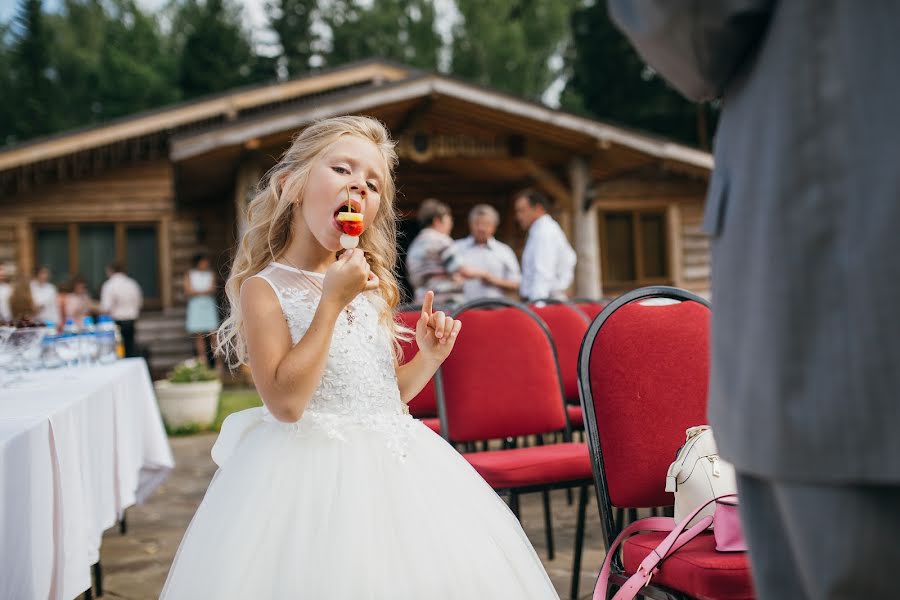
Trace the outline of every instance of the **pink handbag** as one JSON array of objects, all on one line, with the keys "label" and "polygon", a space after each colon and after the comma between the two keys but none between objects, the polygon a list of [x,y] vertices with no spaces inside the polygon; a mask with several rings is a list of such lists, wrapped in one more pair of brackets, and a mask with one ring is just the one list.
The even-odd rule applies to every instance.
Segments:
[{"label": "pink handbag", "polygon": [[[668,536],[642,561],[636,573],[631,575],[616,593],[611,600],[634,600],[658,571],[661,563],[690,541],[705,531],[715,522],[716,526],[714,530],[717,550],[732,552],[746,549],[737,510],[737,495],[727,494],[710,500],[695,509],[678,524],[670,517],[652,517],[639,520],[626,527],[617,537],[607,553],[592,596],[593,600],[606,600],[612,561],[618,547],[627,537],[642,531],[670,532]],[[713,502],[717,503],[714,516],[705,516],[691,528],[686,527],[704,508]]]},{"label": "pink handbag", "polygon": [[737,495],[717,497],[715,511],[713,517],[713,528],[717,551],[724,552],[747,552],[747,545],[743,533],[739,517]]}]

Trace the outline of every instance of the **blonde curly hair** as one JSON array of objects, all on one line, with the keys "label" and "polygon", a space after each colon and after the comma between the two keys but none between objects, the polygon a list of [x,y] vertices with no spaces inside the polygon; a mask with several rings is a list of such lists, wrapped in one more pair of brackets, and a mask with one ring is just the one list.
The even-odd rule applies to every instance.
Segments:
[{"label": "blonde curly hair", "polygon": [[395,269],[397,256],[394,169],[398,161],[394,141],[384,125],[376,119],[360,116],[343,116],[318,121],[299,133],[277,163],[262,179],[255,195],[247,208],[247,228],[240,241],[225,288],[230,306],[230,314],[219,327],[217,351],[232,368],[248,362],[247,349],[242,331],[243,321],[240,297],[242,283],[282,255],[292,238],[292,203],[303,196],[310,171],[317,158],[342,136],[351,135],[371,141],[376,145],[386,165],[386,176],[382,186],[380,206],[371,226],[361,234],[359,248],[366,252],[372,271],[381,280],[378,291],[368,295],[378,309],[380,323],[388,329],[394,341],[395,353],[400,356],[399,341],[408,338],[409,330],[394,320],[394,310],[401,300]]}]

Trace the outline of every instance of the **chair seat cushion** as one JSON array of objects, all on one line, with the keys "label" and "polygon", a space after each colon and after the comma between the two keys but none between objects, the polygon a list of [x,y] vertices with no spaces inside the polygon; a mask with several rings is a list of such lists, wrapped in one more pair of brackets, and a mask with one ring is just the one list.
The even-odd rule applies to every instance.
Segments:
[{"label": "chair seat cushion", "polygon": [[[651,584],[670,588],[701,600],[751,600],[755,597],[752,585],[750,568],[747,554],[743,552],[725,553],[716,551],[714,536],[710,531],[695,538],[664,561],[657,574],[653,576]],[[647,532],[632,536],[623,543],[622,556],[625,571],[629,574],[635,573],[643,559],[661,543],[668,533]]]},{"label": "chair seat cushion", "polygon": [[436,417],[432,418],[421,418],[422,423],[439,435],[441,431],[440,424],[440,419]]},{"label": "chair seat cushion", "polygon": [[584,420],[582,407],[579,405],[567,404],[566,409],[571,427],[580,430],[584,429]]},{"label": "chair seat cushion", "polygon": [[470,453],[462,455],[494,489],[516,488],[579,480],[588,480],[592,478],[591,464],[587,447],[585,443],[562,443],[540,446]]}]

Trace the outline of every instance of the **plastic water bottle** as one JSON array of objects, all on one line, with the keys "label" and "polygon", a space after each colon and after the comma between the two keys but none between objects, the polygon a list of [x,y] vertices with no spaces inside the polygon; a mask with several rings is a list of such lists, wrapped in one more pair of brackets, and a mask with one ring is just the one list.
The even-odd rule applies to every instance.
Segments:
[{"label": "plastic water bottle", "polygon": [[67,319],[64,324],[62,332],[56,338],[54,345],[58,355],[67,366],[75,366],[78,362],[80,354],[79,341],[79,330],[73,319]]},{"label": "plastic water bottle", "polygon": [[99,363],[108,364],[116,361],[118,359],[116,349],[117,344],[116,339],[116,325],[109,315],[101,315],[98,320],[96,331],[96,337],[98,348]]},{"label": "plastic water bottle", "polygon": [[80,334],[80,347],[81,357],[85,364],[93,364],[97,356],[97,342],[94,321],[92,317],[88,316],[83,318]]}]

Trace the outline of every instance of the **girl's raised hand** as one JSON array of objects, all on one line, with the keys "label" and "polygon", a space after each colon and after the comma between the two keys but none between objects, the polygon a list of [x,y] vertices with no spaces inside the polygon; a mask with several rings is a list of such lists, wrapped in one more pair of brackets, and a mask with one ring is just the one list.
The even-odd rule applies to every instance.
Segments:
[{"label": "girl's raised hand", "polygon": [[416,326],[416,340],[420,351],[427,357],[441,362],[447,358],[452,350],[462,325],[461,321],[453,319],[441,311],[433,312],[433,306],[434,292],[428,291],[424,299],[421,314]]}]

